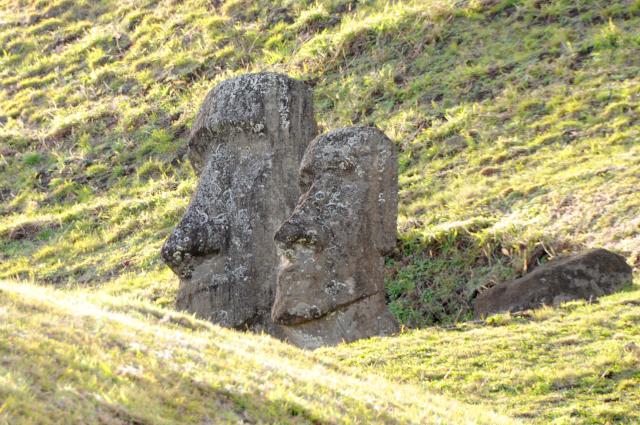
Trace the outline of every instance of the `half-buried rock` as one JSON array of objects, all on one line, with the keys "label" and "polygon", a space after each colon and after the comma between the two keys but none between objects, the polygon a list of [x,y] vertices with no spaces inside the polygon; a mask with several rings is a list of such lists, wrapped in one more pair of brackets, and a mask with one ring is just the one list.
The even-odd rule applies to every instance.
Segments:
[{"label": "half-buried rock", "polygon": [[399,326],[386,307],[384,285],[384,256],[394,248],[396,240],[397,200],[397,155],[395,145],[378,129],[370,127],[355,127],[334,131],[313,140],[304,156],[300,169],[299,183],[302,194],[295,209],[275,235],[281,261],[275,303],[272,310],[273,321],[283,325],[288,341],[303,348],[313,348],[378,335],[386,335],[396,332]]},{"label": "half-buried rock", "polygon": [[623,257],[604,249],[594,249],[575,255],[569,256],[552,261],[537,268],[532,272],[516,280],[500,284],[480,293],[474,302],[474,312],[476,317],[485,317],[492,314],[502,312],[515,312],[540,307],[544,305],[555,306],[566,301],[581,299],[593,299],[615,292],[631,282],[632,278],[632,270]]},{"label": "half-buried rock", "polygon": [[270,311],[274,300],[278,259],[272,236],[293,210],[299,195],[295,182],[301,160],[307,146],[317,133],[313,110],[311,91],[301,82],[272,72],[246,75],[224,81],[209,92],[195,120],[189,143],[189,158],[200,180],[185,214],[162,248],[162,258],[180,278],[177,307],[224,326],[266,332],[282,337],[279,327],[270,320]]}]

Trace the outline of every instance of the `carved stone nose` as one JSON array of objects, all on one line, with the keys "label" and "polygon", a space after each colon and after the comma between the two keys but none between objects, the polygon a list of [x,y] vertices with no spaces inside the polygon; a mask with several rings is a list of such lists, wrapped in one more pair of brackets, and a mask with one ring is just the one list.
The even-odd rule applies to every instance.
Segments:
[{"label": "carved stone nose", "polygon": [[308,245],[313,245],[317,246],[322,244],[323,239],[312,219],[307,218],[305,219],[299,210],[295,210],[293,214],[283,223],[276,233],[274,237],[275,242],[283,248],[290,248],[293,244]]},{"label": "carved stone nose", "polygon": [[161,254],[164,260],[171,269],[182,278],[189,278],[195,264],[201,258],[217,254],[223,249],[226,239],[227,226],[224,218],[218,217],[203,223],[195,218],[193,214],[188,211],[173,232],[165,242],[161,250]]},{"label": "carved stone nose", "polygon": [[287,220],[281,226],[277,231],[274,237],[275,242],[284,246],[287,247],[301,235],[301,230],[299,226]]}]

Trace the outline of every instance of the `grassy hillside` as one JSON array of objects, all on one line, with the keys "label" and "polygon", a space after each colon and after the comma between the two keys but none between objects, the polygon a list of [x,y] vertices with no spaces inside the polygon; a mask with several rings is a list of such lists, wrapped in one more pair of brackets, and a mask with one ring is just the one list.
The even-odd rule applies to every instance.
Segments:
[{"label": "grassy hillside", "polygon": [[206,92],[218,81],[238,73],[262,70],[283,71],[306,81],[315,88],[318,120],[326,129],[356,123],[373,123],[387,133],[401,148],[399,251],[389,262],[389,291],[393,309],[405,324],[414,326],[468,317],[468,300],[477,289],[519,274],[546,257],[565,250],[598,245],[615,249],[637,265],[640,242],[639,148],[640,66],[640,5],[639,1],[497,0],[390,2],[382,1],[202,1],[92,2],[60,1],[3,1],[0,28],[0,141],[1,248],[0,277],[67,286],[92,286],[113,293],[127,293],[170,305],[177,280],[159,260],[158,249],[183,212],[195,184],[194,174],[183,160],[187,131]]},{"label": "grassy hillside", "polygon": [[[448,400],[487,404],[497,411],[537,423],[638,423],[638,321],[638,287],[592,305],[575,303],[522,316],[495,316],[486,323],[469,323],[469,301],[478,290],[520,275],[560,253],[599,245],[623,254],[638,272],[640,261],[640,0],[358,0],[186,0],[142,1],[0,0],[0,281],[0,421],[30,423],[90,420],[97,423],[256,422],[373,422],[495,420],[483,410]],[[436,327],[307,354],[266,338],[228,332],[171,311],[178,280],[159,259],[159,248],[184,211],[197,180],[184,155],[189,128],[207,91],[221,80],[244,72],[283,71],[314,87],[318,121],[324,130],[352,124],[377,124],[400,149],[399,238],[397,250],[388,260],[387,286],[391,309],[407,328]]]},{"label": "grassy hillside", "polygon": [[464,323],[448,327],[440,327],[408,332],[397,337],[364,341],[340,347],[320,350],[319,354],[366,372],[376,373],[400,383],[417,385],[426,391],[444,394],[465,402],[486,404],[496,410],[530,423],[543,424],[632,424],[640,422],[640,290],[637,285],[633,290],[603,298],[599,303],[570,302],[555,310],[549,308],[516,315],[495,315],[485,323]]},{"label": "grassy hillside", "polygon": [[491,413],[487,408],[462,404],[408,385],[397,385],[373,375],[355,373],[331,360],[302,351],[267,337],[230,331],[143,303],[128,303],[106,296],[81,296],[25,285],[0,283],[0,423],[61,424],[274,424],[346,424],[461,423],[509,424],[516,422]]}]

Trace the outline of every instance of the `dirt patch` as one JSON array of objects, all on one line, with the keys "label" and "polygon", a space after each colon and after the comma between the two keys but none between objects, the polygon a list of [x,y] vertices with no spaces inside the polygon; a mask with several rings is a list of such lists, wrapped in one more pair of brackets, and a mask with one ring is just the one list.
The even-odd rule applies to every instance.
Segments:
[{"label": "dirt patch", "polygon": [[49,229],[56,229],[60,227],[60,224],[55,222],[41,221],[28,221],[0,231],[0,237],[13,241],[22,240],[32,240],[43,231]]}]

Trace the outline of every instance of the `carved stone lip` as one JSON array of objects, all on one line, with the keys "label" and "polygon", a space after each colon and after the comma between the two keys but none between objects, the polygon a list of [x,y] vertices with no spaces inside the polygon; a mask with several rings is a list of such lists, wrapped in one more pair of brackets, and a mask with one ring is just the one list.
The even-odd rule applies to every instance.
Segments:
[{"label": "carved stone lip", "polygon": [[271,315],[275,323],[283,325],[294,326],[303,325],[340,312],[347,309],[352,305],[372,296],[376,295],[376,293],[372,294],[366,294],[348,302],[338,305],[333,309],[324,313],[308,318],[304,318],[300,316],[292,315],[285,311],[276,315]]},{"label": "carved stone lip", "polygon": [[[163,257],[168,267],[182,279],[187,279],[191,277],[194,269],[206,261],[221,254],[219,249],[214,249],[203,255],[194,256],[187,252],[182,254],[182,259],[178,264],[173,258],[169,257],[170,258],[165,257],[163,252]],[[186,258],[187,254],[189,258]]]}]

